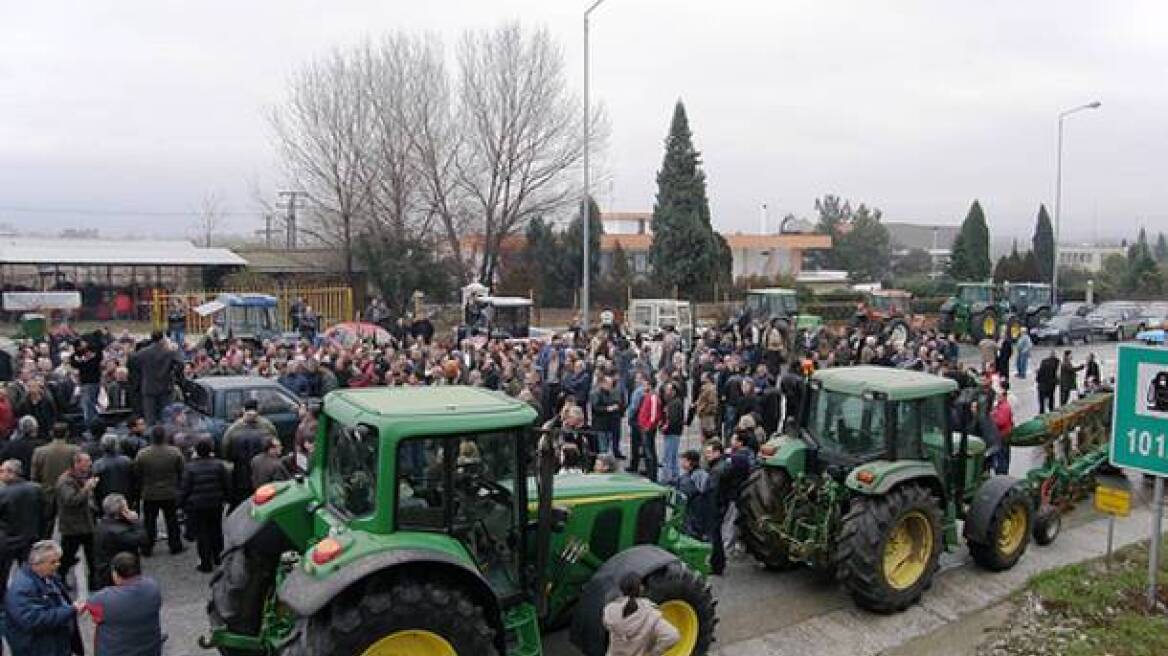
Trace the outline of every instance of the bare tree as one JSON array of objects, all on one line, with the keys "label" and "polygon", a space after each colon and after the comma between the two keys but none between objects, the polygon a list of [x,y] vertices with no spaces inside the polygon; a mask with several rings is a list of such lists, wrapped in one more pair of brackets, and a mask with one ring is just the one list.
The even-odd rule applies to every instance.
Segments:
[{"label": "bare tree", "polygon": [[367,85],[359,59],[337,51],[322,60],[308,64],[290,79],[287,102],[272,112],[270,119],[287,173],[298,189],[306,192],[315,201],[307,224],[297,228],[324,243],[342,248],[346,277],[351,283],[353,268],[353,239],[358,222],[370,206],[372,156],[368,145],[373,139],[374,129],[373,106],[368,102]]},{"label": "bare tree", "polygon": [[501,246],[506,238],[517,233],[534,216],[551,215],[574,204],[579,195],[579,187],[567,173],[581,162],[583,153],[582,124],[577,98],[567,89],[562,52],[545,28],[526,35],[516,22],[490,31],[466,33],[457,52],[459,65],[458,124],[463,131],[461,154],[454,164],[458,182],[474,212],[474,227],[481,235],[483,248],[478,278],[486,283],[493,279]]},{"label": "bare tree", "polygon": [[214,235],[222,225],[224,217],[221,201],[216,193],[212,191],[205,194],[201,202],[197,217],[196,229],[197,233],[197,240],[201,240],[204,246],[208,248],[212,246]]}]

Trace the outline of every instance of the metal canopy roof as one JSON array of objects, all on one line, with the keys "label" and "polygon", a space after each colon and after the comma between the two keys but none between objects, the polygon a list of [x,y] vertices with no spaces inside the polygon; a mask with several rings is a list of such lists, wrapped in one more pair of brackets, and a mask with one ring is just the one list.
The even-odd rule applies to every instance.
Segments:
[{"label": "metal canopy roof", "polygon": [[246,260],[226,248],[200,248],[188,241],[141,241],[129,240],[117,241],[77,239],[0,237],[0,264],[53,265],[57,264],[74,265],[128,266],[132,265],[155,266],[247,266]]}]

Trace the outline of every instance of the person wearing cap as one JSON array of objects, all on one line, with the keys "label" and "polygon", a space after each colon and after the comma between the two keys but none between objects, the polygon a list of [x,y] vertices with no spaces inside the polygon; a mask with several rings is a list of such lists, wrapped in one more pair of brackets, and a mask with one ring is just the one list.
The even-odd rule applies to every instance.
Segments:
[{"label": "person wearing cap", "polygon": [[244,402],[244,414],[225,432],[220,450],[226,460],[232,463],[232,490],[231,507],[233,508],[253,493],[251,470],[251,461],[264,450],[268,440],[278,438],[277,432],[274,425],[258,413],[258,402],[254,399],[249,399]]}]

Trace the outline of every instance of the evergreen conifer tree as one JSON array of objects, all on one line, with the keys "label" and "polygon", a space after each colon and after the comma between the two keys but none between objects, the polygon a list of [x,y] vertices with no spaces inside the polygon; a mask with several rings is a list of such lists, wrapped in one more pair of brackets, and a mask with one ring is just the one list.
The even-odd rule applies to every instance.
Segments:
[{"label": "evergreen conifer tree", "polygon": [[676,287],[682,296],[693,297],[698,294],[709,295],[715,283],[728,283],[730,275],[731,253],[724,239],[713,230],[706,190],[705,174],[701,167],[700,153],[694,148],[691,132],[683,103],[679,100],[675,107],[670,127],[662,166],[657,175],[658,190],[652,218],[653,239],[649,254],[657,283],[664,289],[671,290]]},{"label": "evergreen conifer tree", "polygon": [[989,234],[984,213],[978,200],[974,200],[961,227],[958,237],[954,241],[949,269],[950,274],[954,279],[962,281],[983,281],[990,278],[992,265],[989,255]]},{"label": "evergreen conifer tree", "polygon": [[1041,278],[1035,281],[1048,283],[1052,281],[1055,263],[1055,242],[1051,220],[1043,203],[1039,209],[1036,221],[1035,229],[1032,239],[1032,248]]}]

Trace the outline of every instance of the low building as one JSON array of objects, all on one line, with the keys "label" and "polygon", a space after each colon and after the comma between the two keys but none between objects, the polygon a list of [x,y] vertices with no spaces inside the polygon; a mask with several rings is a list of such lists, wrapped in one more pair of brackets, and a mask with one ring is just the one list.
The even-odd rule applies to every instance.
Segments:
[{"label": "low building", "polygon": [[[784,233],[754,234],[735,232],[723,234],[732,253],[732,276],[735,280],[747,277],[760,277],[773,278],[779,275],[798,275],[803,269],[804,256],[808,251],[831,249],[831,236],[817,233]],[[652,243],[651,212],[611,212],[600,215],[605,231],[601,241],[601,275],[610,271],[613,263],[612,256],[619,244],[628,259],[630,270],[637,275],[644,275],[650,272],[649,252]]]},{"label": "low building", "polygon": [[1058,265],[1060,269],[1068,269],[1094,273],[1102,269],[1104,261],[1111,255],[1125,255],[1126,251],[1123,246],[1115,245],[1100,245],[1080,244],[1078,245],[1060,245],[1058,251]]}]

